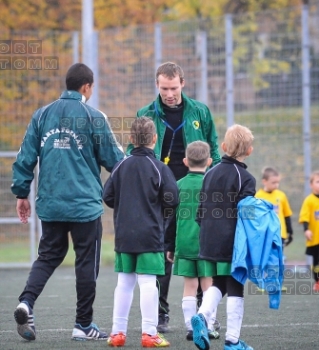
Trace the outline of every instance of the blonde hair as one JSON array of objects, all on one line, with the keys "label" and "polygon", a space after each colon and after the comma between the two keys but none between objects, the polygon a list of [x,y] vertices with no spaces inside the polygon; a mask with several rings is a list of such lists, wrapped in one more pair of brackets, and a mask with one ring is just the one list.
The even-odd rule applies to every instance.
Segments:
[{"label": "blonde hair", "polygon": [[310,183],[311,185],[314,180],[315,178],[316,177],[318,176],[319,178],[319,170],[316,170],[312,172],[310,176]]},{"label": "blonde hair", "polygon": [[254,137],[250,129],[244,126],[237,124],[235,124],[227,129],[224,139],[224,143],[226,147],[226,154],[235,159],[241,157],[246,156],[248,151],[252,144]]},{"label": "blonde hair", "polygon": [[187,157],[189,167],[205,167],[210,156],[210,147],[207,142],[199,141],[195,141],[188,144],[188,145],[186,149],[186,159]]},{"label": "blonde hair", "polygon": [[263,167],[262,174],[262,179],[267,180],[272,176],[279,176],[279,172],[275,168],[271,167],[265,167],[264,169]]},{"label": "blonde hair", "polygon": [[136,118],[132,124],[131,128],[131,132],[132,142],[135,146],[143,147],[144,146],[148,146],[152,145],[153,137],[156,133],[156,128],[154,123],[153,120],[147,117],[138,117],[140,118]]}]

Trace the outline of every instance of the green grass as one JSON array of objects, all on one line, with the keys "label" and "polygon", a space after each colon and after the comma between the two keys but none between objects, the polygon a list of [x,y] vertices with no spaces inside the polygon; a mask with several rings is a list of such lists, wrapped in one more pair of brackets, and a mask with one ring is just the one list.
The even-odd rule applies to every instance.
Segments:
[{"label": "green grass", "polygon": [[[17,333],[13,314],[18,302],[18,297],[24,287],[29,271],[25,269],[0,269],[0,350],[7,350],[103,350],[109,349],[105,341],[85,342],[76,342],[71,340],[76,304],[74,268],[63,267],[57,269],[48,282],[40,296],[37,300],[34,308],[37,337],[36,341],[30,342],[24,341]],[[245,311],[241,333],[241,337],[256,350],[299,350],[313,350],[318,348],[318,296],[311,293],[302,294],[295,290],[290,294],[282,294],[280,310],[268,309],[268,295],[253,294],[247,282],[245,294]],[[186,341],[182,307],[183,287],[183,278],[178,276],[172,276],[168,298],[170,305],[170,331],[166,336],[167,340],[171,342],[170,350],[196,350],[193,342]],[[104,331],[111,332],[114,291],[117,280],[117,276],[112,267],[101,267],[97,284],[97,292],[94,304],[94,321]],[[141,350],[140,340],[141,334],[141,314],[139,304],[139,289],[136,285],[132,306],[129,317],[127,342],[122,350]],[[226,327],[226,296],[218,306],[217,317],[222,326],[220,340],[211,340],[211,350],[223,349]],[[286,282],[300,284],[306,286],[311,284],[313,278],[305,278],[297,275]]]},{"label": "green grass", "polygon": [[[28,242],[15,242],[11,243],[1,243],[0,248],[0,263],[5,264],[12,263],[26,263],[30,261],[30,247]],[[305,253],[304,255],[305,247],[304,238],[301,227],[295,222],[293,223],[295,230],[293,242],[284,250],[288,265],[291,262],[305,262]],[[102,240],[101,259],[101,265],[106,266],[112,266],[114,262],[114,235],[105,235]],[[74,266],[75,254],[72,248],[72,242],[70,242],[69,251],[62,265],[63,266]]]},{"label": "green grass", "polygon": [[[30,246],[29,242],[23,241],[25,242],[19,242],[1,243],[0,248],[0,263],[26,263],[30,261]],[[108,235],[103,238],[102,242],[101,257],[101,264],[107,266],[113,265],[114,259],[114,236]],[[72,248],[72,242],[70,242],[68,254],[62,264],[62,266],[74,266],[75,256],[74,250]]]}]

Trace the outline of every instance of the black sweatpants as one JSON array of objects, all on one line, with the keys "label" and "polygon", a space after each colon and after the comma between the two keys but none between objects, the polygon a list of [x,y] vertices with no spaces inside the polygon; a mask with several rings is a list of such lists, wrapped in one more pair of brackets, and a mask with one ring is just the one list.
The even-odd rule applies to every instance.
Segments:
[{"label": "black sweatpants", "polygon": [[213,279],[213,286],[219,289],[223,297],[224,297],[225,294],[228,294],[228,297],[238,297],[243,298],[244,296],[244,285],[243,285],[239,282],[229,275],[229,276],[220,275],[218,276],[214,276]]},{"label": "black sweatpants", "polygon": [[168,295],[171,276],[172,270],[172,263],[167,260],[166,255],[166,251],[165,253],[165,275],[158,275],[157,278],[157,285],[159,292],[159,314],[169,314],[169,310]]},{"label": "black sweatpants", "polygon": [[38,252],[38,258],[33,264],[24,290],[20,296],[19,301],[27,301],[32,309],[35,302],[45,286],[48,280],[56,269],[63,261],[68,251],[69,246],[68,233],[70,231],[76,257],[75,264],[76,286],[77,299],[76,318],[75,322],[80,323],[83,327],[87,326],[92,322],[93,314],[93,304],[96,292],[96,281],[99,271],[102,230],[101,217],[93,221],[81,223],[77,222],[41,222],[42,226],[42,234],[39,245]]},{"label": "black sweatpants", "polygon": [[306,250],[305,254],[312,256],[313,260],[313,264],[312,262],[313,268],[313,277],[316,283],[317,282],[319,281],[319,274],[318,270],[319,264],[319,245],[315,245],[313,246],[307,247]]}]

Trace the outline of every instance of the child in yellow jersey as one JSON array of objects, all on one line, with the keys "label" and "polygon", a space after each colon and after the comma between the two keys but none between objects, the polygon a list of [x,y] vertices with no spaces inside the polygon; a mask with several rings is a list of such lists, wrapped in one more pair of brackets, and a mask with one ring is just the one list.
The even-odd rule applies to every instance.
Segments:
[{"label": "child in yellow jersey", "polygon": [[278,189],[280,181],[280,175],[278,171],[274,168],[270,167],[265,167],[262,172],[262,180],[263,188],[258,191],[254,197],[264,199],[273,204],[275,212],[276,212],[279,218],[281,226],[281,235],[282,239],[283,247],[288,245],[292,242],[293,238],[293,233],[291,221],[292,210],[291,209],[286,194],[282,191]]},{"label": "child in yellow jersey", "polygon": [[306,254],[313,256],[313,274],[315,282],[313,289],[314,291],[319,292],[319,170],[312,172],[310,179],[310,185],[312,193],[305,198],[300,211],[299,219],[299,223],[302,223],[304,228],[304,232],[306,239]]}]

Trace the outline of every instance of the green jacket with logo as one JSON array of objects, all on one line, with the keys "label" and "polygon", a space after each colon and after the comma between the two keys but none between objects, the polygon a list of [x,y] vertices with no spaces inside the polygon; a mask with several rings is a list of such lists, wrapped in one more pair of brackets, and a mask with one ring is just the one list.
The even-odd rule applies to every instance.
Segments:
[{"label": "green jacket with logo", "polygon": [[[183,119],[186,121],[183,127],[183,135],[185,148],[190,143],[194,141],[203,141],[209,143],[211,150],[211,156],[213,159],[213,166],[219,163],[221,159],[218,149],[218,139],[214,123],[213,118],[208,107],[204,104],[187,96],[182,91],[182,98],[184,105]],[[162,120],[165,120],[165,115],[163,111],[163,105],[159,94],[157,98],[158,99],[137,111],[137,117],[145,116],[151,118],[155,123],[158,136],[154,151],[157,158],[161,160],[161,155],[162,145],[165,133],[166,127]],[[133,144],[129,144],[126,151],[128,155],[133,148]]]},{"label": "green jacket with logo", "polygon": [[12,193],[19,197],[28,197],[30,190],[30,186],[34,176],[34,169],[39,159],[39,174],[36,201],[36,211],[41,221],[87,222],[94,220],[103,214],[102,193],[103,189],[100,177],[101,165],[110,173],[116,163],[124,157],[121,146],[117,143],[108,122],[106,115],[84,103],[85,97],[75,91],[64,91],[58,100],[37,110],[34,114],[28,127],[16,159],[13,165],[13,182],[11,187]]}]

